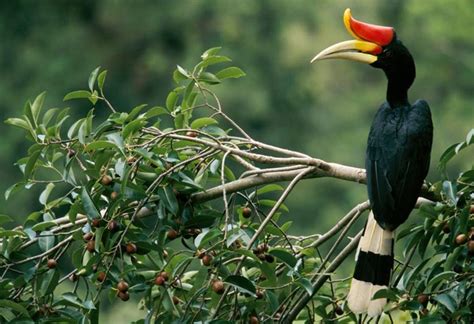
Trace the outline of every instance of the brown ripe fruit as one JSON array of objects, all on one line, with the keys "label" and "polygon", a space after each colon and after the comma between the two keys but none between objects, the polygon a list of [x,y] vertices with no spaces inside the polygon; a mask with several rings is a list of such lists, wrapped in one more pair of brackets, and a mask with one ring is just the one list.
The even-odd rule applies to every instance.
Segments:
[{"label": "brown ripe fruit", "polygon": [[264,292],[262,290],[258,289],[256,292],[256,298],[258,299],[262,299],[264,296]]},{"label": "brown ripe fruit", "polygon": [[95,241],[93,240],[91,240],[86,243],[86,250],[92,253],[93,252],[95,251]]},{"label": "brown ripe fruit", "polygon": [[107,186],[111,184],[113,180],[111,176],[107,175],[106,175],[102,176],[102,177],[100,181],[102,185]]},{"label": "brown ripe fruit", "polygon": [[225,289],[224,284],[221,280],[217,280],[212,283],[212,289],[215,293],[219,294],[223,294],[223,293]]},{"label": "brown ripe fruit", "polygon": [[173,295],[172,301],[173,299],[173,304],[176,305],[178,305],[180,303],[180,299],[178,297],[174,296]]},{"label": "brown ripe fruit", "polygon": [[336,315],[340,316],[344,314],[344,312],[342,308],[338,305],[337,305],[335,309],[335,311]]},{"label": "brown ripe fruit", "polygon": [[446,234],[450,233],[450,229],[449,224],[446,223],[443,227],[443,229],[442,229],[445,234]]},{"label": "brown ripe fruit", "polygon": [[198,258],[201,259],[205,256],[206,253],[203,251],[199,251],[198,249],[197,254],[196,252]]},{"label": "brown ripe fruit", "polygon": [[89,233],[85,233],[83,236],[83,239],[86,241],[88,241],[92,239],[93,238],[93,234],[91,232],[87,232]]},{"label": "brown ripe fruit", "polygon": [[167,233],[167,237],[169,240],[173,240],[177,238],[179,234],[178,233],[175,229],[169,229]]},{"label": "brown ripe fruit", "polygon": [[467,244],[467,246],[469,253],[474,253],[474,240],[470,240]]},{"label": "brown ripe fruit", "polygon": [[257,256],[261,261],[265,261],[266,259],[266,255],[262,253],[258,253],[260,254],[257,254]]},{"label": "brown ripe fruit", "polygon": [[164,279],[166,282],[169,278],[168,273],[164,271],[160,273],[160,276],[164,278]]},{"label": "brown ripe fruit", "polygon": [[127,158],[127,162],[130,166],[131,165],[136,162],[137,159],[135,157],[131,156]]},{"label": "brown ripe fruit", "polygon": [[419,296],[418,294],[417,301],[425,307],[426,307],[427,304],[429,300],[429,296],[425,294],[420,294]]},{"label": "brown ripe fruit", "polygon": [[97,276],[97,281],[102,282],[104,282],[106,278],[106,273],[102,271],[98,273]]},{"label": "brown ripe fruit", "polygon": [[128,283],[126,281],[122,280],[120,281],[119,281],[117,285],[117,289],[121,292],[125,292],[128,291],[129,287]]},{"label": "brown ripe fruit", "polygon": [[57,264],[57,261],[54,259],[48,259],[47,262],[47,267],[50,269],[52,269],[56,268]]},{"label": "brown ripe fruit", "polygon": [[119,291],[117,295],[122,301],[128,301],[130,297],[128,292],[127,291],[121,292],[123,291]]},{"label": "brown ripe fruit", "polygon": [[107,229],[112,232],[116,232],[119,228],[119,225],[117,221],[113,220],[111,220],[107,225]]},{"label": "brown ripe fruit", "polygon": [[461,245],[466,243],[468,239],[467,235],[463,234],[460,234],[456,236],[455,240],[456,244]]},{"label": "brown ripe fruit", "polygon": [[474,204],[470,206],[470,214],[474,214]]},{"label": "brown ripe fruit", "polygon": [[97,228],[101,226],[102,224],[102,220],[99,218],[94,218],[91,222],[91,226]]},{"label": "brown ripe fruit", "polygon": [[195,138],[196,137],[198,136],[198,133],[194,131],[187,131],[186,134],[186,136]]},{"label": "brown ripe fruit", "polygon": [[158,275],[155,279],[154,281],[155,285],[161,286],[164,285],[165,281],[165,279],[160,275]]},{"label": "brown ripe fruit", "polygon": [[249,218],[251,217],[252,211],[250,207],[244,207],[242,210],[242,216],[245,218]]},{"label": "brown ripe fruit", "polygon": [[133,243],[127,243],[126,248],[126,252],[129,254],[133,254],[137,252],[137,246]]},{"label": "brown ripe fruit", "polygon": [[71,158],[75,156],[76,152],[76,151],[72,149],[68,149],[67,154],[69,158]]},{"label": "brown ripe fruit", "polygon": [[211,255],[207,254],[206,255],[205,254],[201,260],[203,265],[206,266],[210,266],[212,262],[213,258]]},{"label": "brown ripe fruit", "polygon": [[253,315],[251,316],[250,316],[249,320],[249,324],[259,324],[259,320],[257,316]]},{"label": "brown ripe fruit", "polygon": [[116,200],[117,199],[119,195],[118,192],[114,191],[112,193],[111,191],[110,197],[112,200]]}]

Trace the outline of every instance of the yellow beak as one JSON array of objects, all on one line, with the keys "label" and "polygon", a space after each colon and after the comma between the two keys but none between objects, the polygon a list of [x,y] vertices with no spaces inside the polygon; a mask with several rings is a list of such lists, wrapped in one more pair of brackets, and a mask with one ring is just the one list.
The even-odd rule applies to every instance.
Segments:
[{"label": "yellow beak", "polygon": [[374,43],[369,42],[361,40],[348,40],[333,45],[325,49],[315,56],[311,61],[312,63],[318,60],[331,59],[343,59],[355,61],[370,64],[371,64],[378,60],[376,55],[382,52],[382,47]]}]

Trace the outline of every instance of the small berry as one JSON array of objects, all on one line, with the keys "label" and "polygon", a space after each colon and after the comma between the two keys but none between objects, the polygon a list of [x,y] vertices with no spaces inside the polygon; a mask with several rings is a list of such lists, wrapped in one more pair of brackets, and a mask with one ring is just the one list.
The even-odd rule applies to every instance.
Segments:
[{"label": "small berry", "polygon": [[461,245],[466,243],[468,239],[467,235],[463,234],[458,234],[460,235],[456,236],[455,240],[456,244]]},{"label": "small berry", "polygon": [[97,281],[102,282],[104,282],[106,278],[106,273],[102,271],[98,273],[97,276]]},{"label": "small berry", "polygon": [[257,254],[257,257],[262,261],[266,261],[266,255],[262,253],[258,253],[260,254]]},{"label": "small berry", "polygon": [[427,304],[429,299],[429,296],[425,294],[420,294],[419,296],[418,294],[417,301],[425,307],[426,307]]},{"label": "small berry", "polygon": [[126,291],[122,292],[124,291],[119,291],[117,295],[118,295],[119,298],[123,301],[128,301],[130,297],[128,292]]},{"label": "small berry", "polygon": [[137,246],[133,243],[127,243],[126,248],[126,252],[129,254],[133,254],[137,252]]},{"label": "small berry", "polygon": [[212,289],[215,293],[219,294],[223,294],[223,293],[225,289],[224,284],[221,280],[217,280],[212,283]]},{"label": "small berry", "polygon": [[89,233],[85,233],[83,236],[83,239],[86,241],[88,241],[92,239],[93,238],[93,234],[91,232],[87,232]]},{"label": "small berry", "polygon": [[116,200],[117,199],[119,195],[118,192],[114,191],[112,193],[111,191],[110,197],[112,200]]},{"label": "small berry", "polygon": [[196,137],[198,136],[198,133],[194,131],[187,131],[186,134],[186,136],[195,138]]},{"label": "small berry", "polygon": [[259,324],[259,320],[257,316],[253,315],[251,316],[250,316],[249,320],[249,324]]},{"label": "small berry", "polygon": [[199,259],[202,259],[206,253],[204,251],[200,251],[198,250],[196,254]]},{"label": "small berry", "polygon": [[178,233],[175,229],[169,229],[167,233],[167,237],[169,240],[173,240],[177,238],[179,234]]},{"label": "small berry", "polygon": [[68,149],[67,154],[69,158],[71,158],[75,156],[76,152],[76,151],[72,149]]},{"label": "small berry", "polygon": [[455,264],[453,268],[453,271],[457,273],[462,273],[463,271],[463,267],[458,264]]},{"label": "small berry", "polygon": [[258,299],[262,299],[264,296],[264,292],[262,290],[258,289],[256,292],[256,298]]},{"label": "small berry", "polygon": [[470,240],[467,244],[467,246],[469,253],[474,253],[474,240]]},{"label": "small berry", "polygon": [[178,297],[174,296],[173,295],[172,301],[173,299],[173,304],[176,305],[178,305],[180,303],[180,299]]},{"label": "small berry", "polygon": [[100,218],[96,218],[92,220],[91,223],[92,227],[98,228],[99,227],[102,225],[102,220]]},{"label": "small berry", "polygon": [[117,285],[117,289],[121,292],[125,292],[128,291],[129,287],[128,283],[126,281],[122,280],[120,281],[119,281]]},{"label": "small berry", "polygon": [[446,223],[443,227],[443,229],[442,229],[445,234],[451,233],[450,232],[450,228],[449,224]]},{"label": "small berry", "polygon": [[57,264],[57,261],[54,259],[48,259],[47,262],[47,267],[50,269],[52,269],[56,268]]},{"label": "small berry", "polygon": [[166,282],[169,278],[168,273],[164,271],[160,273],[160,276],[164,278],[164,279]]},{"label": "small berry", "polygon": [[335,312],[338,316],[340,316],[344,314],[344,313],[343,309],[338,305],[337,307],[336,305]]},{"label": "small berry", "polygon": [[116,232],[119,228],[119,225],[117,221],[113,220],[111,220],[107,225],[107,229],[112,232]]},{"label": "small berry", "polygon": [[269,263],[273,263],[274,261],[274,257],[272,255],[266,254],[265,256],[265,260]]},{"label": "small berry", "polygon": [[91,252],[91,253],[95,251],[95,242],[94,240],[90,240],[86,243],[86,247],[87,251]]},{"label": "small berry", "polygon": [[203,265],[206,266],[210,266],[212,262],[213,258],[211,255],[207,254],[206,255],[205,254],[201,260]]},{"label": "small berry", "polygon": [[242,216],[245,218],[249,218],[251,217],[252,211],[250,207],[244,207],[242,210]]},{"label": "small berry", "polygon": [[131,156],[127,158],[127,162],[130,166],[131,165],[136,162],[137,159],[135,157]]},{"label": "small berry", "polygon": [[102,185],[107,186],[111,184],[113,180],[111,176],[107,175],[106,175],[102,176],[102,177],[100,181]]},{"label": "small berry", "polygon": [[161,286],[164,285],[165,281],[165,279],[160,275],[158,275],[155,279],[154,281],[155,285]]}]

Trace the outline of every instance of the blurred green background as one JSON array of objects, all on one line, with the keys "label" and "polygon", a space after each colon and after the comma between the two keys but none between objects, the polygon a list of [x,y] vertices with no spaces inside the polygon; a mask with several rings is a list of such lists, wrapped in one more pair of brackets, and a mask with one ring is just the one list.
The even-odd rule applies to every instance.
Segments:
[{"label": "blurred green background", "polygon": [[[68,91],[86,88],[88,75],[97,65],[109,70],[106,87],[107,96],[119,110],[127,110],[139,104],[163,105],[168,90],[173,89],[171,75],[177,64],[187,67],[193,66],[206,48],[222,45],[222,54],[232,57],[235,65],[247,72],[247,78],[226,82],[216,88],[225,110],[255,138],[267,143],[299,150],[318,158],[363,168],[366,138],[374,113],[385,97],[386,82],[383,73],[368,66],[345,61],[329,61],[310,66],[309,60],[324,47],[350,38],[342,23],[343,9],[351,6],[354,17],[368,22],[394,26],[399,37],[411,51],[417,63],[417,78],[410,92],[411,101],[422,98],[430,102],[435,126],[435,133],[430,180],[438,180],[437,162],[441,153],[451,144],[463,140],[468,130],[474,126],[474,39],[472,35],[472,22],[474,18],[474,2],[469,0],[459,1],[299,1],[192,1],[122,1],[114,0],[92,1],[19,1],[0,1],[0,116],[2,120],[21,114],[24,102],[47,89],[46,107],[64,107],[63,97]],[[316,179],[300,183],[287,202],[295,224],[292,231],[299,234],[322,232],[356,204],[367,198],[365,186],[331,179]],[[27,143],[18,129],[2,124],[0,146],[0,192],[21,179],[21,172],[12,164],[26,154]],[[37,200],[38,191],[34,188],[16,195],[7,202],[1,197],[0,212],[21,219],[40,206]],[[473,153],[464,152],[451,163],[452,175],[473,165]],[[84,116],[87,112],[74,108],[75,117]]]}]

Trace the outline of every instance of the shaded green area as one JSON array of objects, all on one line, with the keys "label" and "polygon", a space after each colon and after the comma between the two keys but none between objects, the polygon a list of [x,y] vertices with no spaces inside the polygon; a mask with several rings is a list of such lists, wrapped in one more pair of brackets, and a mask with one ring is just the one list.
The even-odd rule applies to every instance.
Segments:
[{"label": "shaded green area", "polygon": [[[222,85],[218,92],[226,111],[257,139],[268,143],[299,150],[324,160],[362,167],[367,133],[374,113],[384,98],[386,82],[382,72],[363,65],[349,62],[322,62],[312,66],[308,63],[312,56],[326,46],[349,38],[342,23],[342,11],[349,5],[355,17],[371,22],[395,26],[399,36],[411,51],[417,63],[417,79],[411,91],[410,99],[424,98],[431,104],[435,129],[431,179],[438,179],[437,159],[447,146],[463,139],[474,120],[472,103],[474,62],[471,58],[474,47],[470,26],[474,16],[474,3],[466,0],[449,3],[439,0],[427,3],[416,1],[366,2],[298,1],[174,1],[138,2],[116,1],[4,1],[0,3],[0,35],[3,45],[0,54],[0,116],[2,120],[18,114],[25,101],[44,90],[48,91],[46,106],[65,107],[62,96],[71,90],[86,88],[85,80],[92,69],[99,65],[109,70],[107,89],[108,96],[119,109],[127,110],[141,103],[163,104],[166,94],[172,87],[171,74],[177,64],[190,67],[204,49],[214,46],[223,46],[223,53],[233,58],[235,64],[247,72],[248,77]],[[330,179],[319,179],[301,183],[287,202],[295,222],[294,233],[321,232],[366,196],[365,187]],[[19,157],[27,155],[21,132],[2,123],[0,192],[22,176],[12,165]],[[22,219],[39,204],[33,189],[13,197],[8,203],[2,201],[0,211]],[[472,151],[456,158],[451,165],[451,174],[472,165]],[[73,110],[76,117],[86,115],[85,107],[73,105]]]}]

